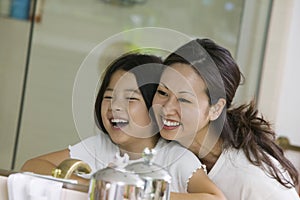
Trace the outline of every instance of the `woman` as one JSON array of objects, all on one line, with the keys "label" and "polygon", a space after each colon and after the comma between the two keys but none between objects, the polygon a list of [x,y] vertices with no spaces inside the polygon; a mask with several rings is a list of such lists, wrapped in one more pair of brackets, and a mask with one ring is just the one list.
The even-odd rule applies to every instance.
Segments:
[{"label": "woman", "polygon": [[298,182],[298,174],[295,168],[288,159],[284,157],[283,152],[279,146],[275,144],[275,134],[269,123],[260,116],[253,102],[236,107],[232,106],[232,101],[239,85],[242,75],[237,65],[229,51],[208,39],[195,39],[181,47],[165,59],[164,64],[168,66],[163,72],[158,89],[153,101],[154,112],[161,128],[160,132],[162,137],[169,140],[176,140],[194,153],[207,168],[209,177],[224,193],[229,200],[241,200],[245,199],[258,200],[266,200],[299,199],[294,187]]}]

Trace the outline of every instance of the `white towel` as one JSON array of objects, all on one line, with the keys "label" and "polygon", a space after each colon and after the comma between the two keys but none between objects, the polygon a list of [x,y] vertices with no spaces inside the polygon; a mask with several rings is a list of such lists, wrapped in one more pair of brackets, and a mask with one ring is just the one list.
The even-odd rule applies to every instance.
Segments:
[{"label": "white towel", "polygon": [[55,181],[24,174],[20,173],[15,173],[17,174],[11,174],[8,178],[7,185],[8,183],[8,192],[9,200],[59,200],[61,196],[62,187],[63,183]]}]

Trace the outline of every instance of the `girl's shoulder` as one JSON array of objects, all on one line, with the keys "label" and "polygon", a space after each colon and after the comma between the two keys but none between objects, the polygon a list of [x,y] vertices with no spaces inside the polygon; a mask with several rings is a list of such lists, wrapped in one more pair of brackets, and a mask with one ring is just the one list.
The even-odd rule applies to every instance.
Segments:
[{"label": "girl's shoulder", "polygon": [[158,142],[155,148],[156,152],[157,152],[156,159],[158,159],[162,160],[166,163],[169,163],[186,165],[186,163],[190,163],[192,165],[196,165],[197,167],[201,166],[201,163],[197,156],[195,155],[190,151],[189,150],[178,143],[174,141],[167,141],[161,138]]}]

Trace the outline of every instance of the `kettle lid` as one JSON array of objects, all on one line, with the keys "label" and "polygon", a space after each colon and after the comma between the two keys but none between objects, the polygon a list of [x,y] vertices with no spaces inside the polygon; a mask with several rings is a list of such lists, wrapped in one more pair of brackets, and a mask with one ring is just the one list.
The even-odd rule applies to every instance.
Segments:
[{"label": "kettle lid", "polygon": [[169,183],[171,182],[171,177],[168,171],[161,166],[157,165],[158,164],[153,163],[153,159],[156,153],[156,151],[154,149],[150,150],[149,148],[145,148],[144,152],[143,153],[143,157],[144,161],[137,162],[130,164],[125,167],[126,170],[129,171],[133,172],[139,175],[142,179],[151,180],[162,180]]}]

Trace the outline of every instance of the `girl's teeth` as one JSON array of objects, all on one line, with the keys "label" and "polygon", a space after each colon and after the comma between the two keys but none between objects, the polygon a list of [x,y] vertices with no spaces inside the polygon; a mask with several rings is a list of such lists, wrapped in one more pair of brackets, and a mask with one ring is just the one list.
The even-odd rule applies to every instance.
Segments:
[{"label": "girl's teeth", "polygon": [[121,119],[111,119],[111,124],[115,127],[121,127],[126,126],[129,122],[127,120]]},{"label": "girl's teeth", "polygon": [[164,125],[169,126],[178,126],[181,124],[178,122],[174,122],[168,121],[164,119],[163,122]]},{"label": "girl's teeth", "polygon": [[114,123],[127,123],[128,121],[127,120],[119,119],[112,119],[111,122]]}]

